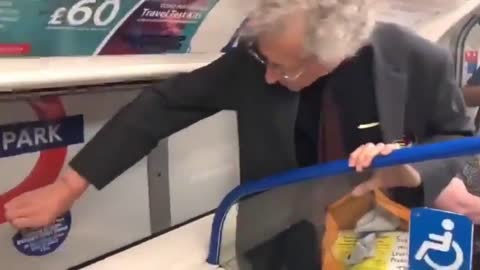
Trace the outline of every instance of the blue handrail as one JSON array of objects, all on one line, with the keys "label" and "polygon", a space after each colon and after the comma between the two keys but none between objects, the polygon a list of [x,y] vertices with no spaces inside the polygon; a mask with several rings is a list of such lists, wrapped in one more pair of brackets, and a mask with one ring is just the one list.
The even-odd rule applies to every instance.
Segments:
[{"label": "blue handrail", "polygon": [[[220,256],[221,238],[224,222],[227,214],[231,207],[242,198],[250,195],[295,183],[311,181],[323,177],[328,177],[355,171],[348,166],[348,160],[339,160],[319,165],[293,170],[256,181],[241,185],[232,190],[222,201],[216,211],[213,221],[210,242],[209,252],[207,262],[213,265],[219,265]],[[443,159],[460,156],[466,156],[480,153],[480,138],[474,137],[469,137],[450,141],[421,145],[398,150],[389,155],[376,158],[373,162],[372,167],[378,168],[437,159]]]}]

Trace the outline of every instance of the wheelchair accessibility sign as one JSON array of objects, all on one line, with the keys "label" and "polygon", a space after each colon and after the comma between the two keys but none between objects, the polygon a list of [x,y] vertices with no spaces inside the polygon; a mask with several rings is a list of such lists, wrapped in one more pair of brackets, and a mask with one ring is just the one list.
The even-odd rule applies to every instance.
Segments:
[{"label": "wheelchair accessibility sign", "polygon": [[443,211],[425,208],[412,209],[411,215],[409,249],[409,260],[410,270],[425,270],[429,269],[436,270],[471,270],[473,234],[473,223],[465,216]]}]

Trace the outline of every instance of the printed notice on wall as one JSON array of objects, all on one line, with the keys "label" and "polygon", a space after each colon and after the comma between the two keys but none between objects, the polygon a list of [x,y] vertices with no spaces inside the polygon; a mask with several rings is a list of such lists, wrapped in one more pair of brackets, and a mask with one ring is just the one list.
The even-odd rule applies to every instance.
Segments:
[{"label": "printed notice on wall", "polygon": [[[375,241],[375,248],[373,257],[366,259],[360,263],[352,266],[348,269],[355,270],[408,270],[408,232],[389,232],[387,233],[378,233]],[[346,261],[348,255],[353,251],[358,239],[358,235],[350,231],[344,231],[339,234],[333,249],[336,258],[340,261]]]},{"label": "printed notice on wall", "polygon": [[0,57],[29,56],[77,56],[100,55],[180,53],[187,53],[190,49],[190,43],[198,29],[213,7],[217,4],[218,0],[63,0],[22,0],[6,1],[0,0]]}]

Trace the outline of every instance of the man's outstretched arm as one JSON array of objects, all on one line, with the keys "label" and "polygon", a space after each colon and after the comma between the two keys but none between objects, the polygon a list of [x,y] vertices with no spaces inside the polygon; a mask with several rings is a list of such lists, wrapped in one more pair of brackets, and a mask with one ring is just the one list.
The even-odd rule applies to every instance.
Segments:
[{"label": "man's outstretched arm", "polygon": [[228,91],[241,61],[237,51],[232,51],[207,66],[186,74],[179,75],[171,79],[160,82],[145,90],[134,100],[119,111],[85,146],[69,163],[69,168],[54,184],[23,194],[9,202],[5,206],[7,220],[13,225],[20,228],[43,226],[53,222],[56,218],[69,209],[91,184],[100,189],[104,187],[150,152],[157,145],[158,141],[198,121],[232,105],[230,101],[235,99],[234,94]]}]

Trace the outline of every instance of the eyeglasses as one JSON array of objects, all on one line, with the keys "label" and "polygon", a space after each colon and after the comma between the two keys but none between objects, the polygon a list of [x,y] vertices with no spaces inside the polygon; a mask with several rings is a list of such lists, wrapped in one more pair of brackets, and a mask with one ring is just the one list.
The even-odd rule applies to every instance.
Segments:
[{"label": "eyeglasses", "polygon": [[258,52],[257,47],[255,42],[249,42],[247,45],[247,49],[250,55],[251,55],[260,63],[264,65],[268,68],[275,70],[275,72],[279,73],[283,79],[291,81],[298,79],[305,71],[305,67],[302,67],[298,70],[294,71],[287,71],[277,65],[269,63],[270,62]]}]

